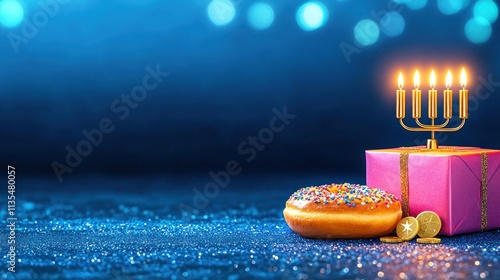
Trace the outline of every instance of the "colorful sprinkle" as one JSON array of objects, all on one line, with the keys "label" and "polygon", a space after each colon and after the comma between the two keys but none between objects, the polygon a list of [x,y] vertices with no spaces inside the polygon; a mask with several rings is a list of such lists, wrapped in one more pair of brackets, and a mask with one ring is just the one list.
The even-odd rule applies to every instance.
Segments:
[{"label": "colorful sprinkle", "polygon": [[328,203],[339,205],[346,204],[352,207],[356,207],[356,205],[364,205],[371,204],[369,209],[374,209],[373,204],[377,209],[379,203],[384,203],[389,208],[392,203],[399,200],[395,196],[377,188],[370,188],[365,185],[343,183],[345,184],[335,184],[316,186],[301,188],[290,196],[289,201],[301,200],[310,201],[317,203],[330,204]]}]

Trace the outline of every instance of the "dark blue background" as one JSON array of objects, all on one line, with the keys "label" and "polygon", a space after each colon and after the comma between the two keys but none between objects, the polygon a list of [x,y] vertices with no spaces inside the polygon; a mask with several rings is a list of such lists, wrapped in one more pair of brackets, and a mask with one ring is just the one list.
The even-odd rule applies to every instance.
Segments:
[{"label": "dark blue background", "polygon": [[[397,124],[394,105],[397,71],[404,70],[409,85],[413,71],[418,65],[426,73],[434,66],[444,78],[444,70],[451,66],[457,82],[459,66],[466,66],[469,72],[469,88],[472,97],[481,77],[500,81],[498,21],[494,23],[492,37],[485,44],[473,44],[464,36],[464,25],[472,15],[473,2],[456,14],[447,16],[439,12],[433,0],[420,10],[401,9],[407,26],[401,36],[391,38],[381,34],[379,41],[353,55],[349,64],[339,46],[342,42],[355,46],[353,27],[361,19],[374,17],[369,12],[380,13],[387,9],[388,1],[353,1],[325,3],[330,12],[329,21],[320,29],[310,32],[303,31],[295,21],[296,10],[304,1],[268,1],[275,9],[275,22],[268,30],[256,31],[246,21],[246,10],[254,1],[237,1],[235,20],[225,27],[215,27],[207,16],[207,1],[70,1],[26,44],[22,44],[17,54],[9,43],[8,32],[22,33],[21,27],[0,30],[0,119],[0,151],[3,163],[15,165],[24,173],[57,179],[51,166],[54,161],[64,163],[67,145],[74,147],[83,139],[82,130],[97,128],[102,118],[110,118],[117,127],[70,173],[63,178],[92,175],[168,175],[186,173],[205,176],[208,172],[222,170],[231,159],[244,163],[246,158],[238,153],[239,144],[269,125],[273,108],[281,109],[286,106],[289,113],[298,115],[254,160],[244,166],[245,172],[293,173],[302,172],[352,173],[364,176],[364,150],[368,149],[415,145],[428,138],[427,134],[406,132]],[[500,148],[498,122],[499,116],[499,86],[479,90],[482,97],[471,104],[470,119],[461,131],[447,136],[440,144]],[[158,65],[171,75],[122,121],[110,109],[110,104],[142,81],[146,67]],[[37,5],[25,3],[28,20],[37,10]],[[424,96],[428,88],[423,81]],[[459,89],[455,86],[455,101]]]}]

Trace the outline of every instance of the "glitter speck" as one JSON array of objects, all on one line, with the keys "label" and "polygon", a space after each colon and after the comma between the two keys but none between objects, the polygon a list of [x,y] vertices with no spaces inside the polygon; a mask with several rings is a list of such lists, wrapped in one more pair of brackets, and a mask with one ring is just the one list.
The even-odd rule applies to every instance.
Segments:
[{"label": "glitter speck", "polygon": [[380,271],[377,273],[377,276],[381,278],[384,277],[384,272]]}]

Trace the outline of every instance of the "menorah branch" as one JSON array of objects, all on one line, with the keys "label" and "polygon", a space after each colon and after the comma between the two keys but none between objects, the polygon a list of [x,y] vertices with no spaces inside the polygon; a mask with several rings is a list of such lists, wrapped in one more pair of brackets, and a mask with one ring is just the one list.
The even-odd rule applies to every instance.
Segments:
[{"label": "menorah branch", "polygon": [[401,117],[400,122],[400,123],[402,127],[409,131],[418,132],[433,132],[431,131],[438,132],[455,132],[459,130],[465,125],[466,119],[462,119],[462,121],[460,125],[456,127],[452,128],[445,128],[438,126],[427,126],[426,128],[418,127],[410,127],[405,124],[403,119]]},{"label": "menorah branch", "polygon": [[419,120],[418,118],[414,120],[416,121],[416,122],[419,127],[424,128],[442,128],[446,127],[449,123],[449,120],[451,119],[446,119],[446,120],[443,124],[439,125],[430,125],[422,124]]}]

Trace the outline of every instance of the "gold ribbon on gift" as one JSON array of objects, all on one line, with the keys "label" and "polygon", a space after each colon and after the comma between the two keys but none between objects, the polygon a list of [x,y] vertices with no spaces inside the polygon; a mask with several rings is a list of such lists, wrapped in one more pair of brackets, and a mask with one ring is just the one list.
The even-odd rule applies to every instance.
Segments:
[{"label": "gold ribbon on gift", "polygon": [[482,176],[481,197],[481,230],[485,229],[487,225],[487,186],[488,182],[487,171],[488,167],[487,162],[487,155],[485,152],[481,152],[481,168]]},{"label": "gold ribbon on gift", "polygon": [[409,192],[408,171],[408,165],[409,153],[406,151],[400,153],[400,174],[401,194],[401,198],[403,217],[405,217],[409,216]]},{"label": "gold ribbon on gift", "polygon": [[[409,155],[415,153],[427,153],[431,152],[436,153],[446,152],[459,153],[465,153],[478,152],[473,150],[457,149],[453,147],[436,150],[430,150],[422,148],[414,147],[407,148],[403,147],[399,154],[400,166],[401,203],[402,205],[403,218],[409,216],[409,186],[408,165]],[[481,152],[481,230],[485,229],[487,225],[487,189],[488,181],[487,172],[488,168],[487,161],[487,152]]]}]

